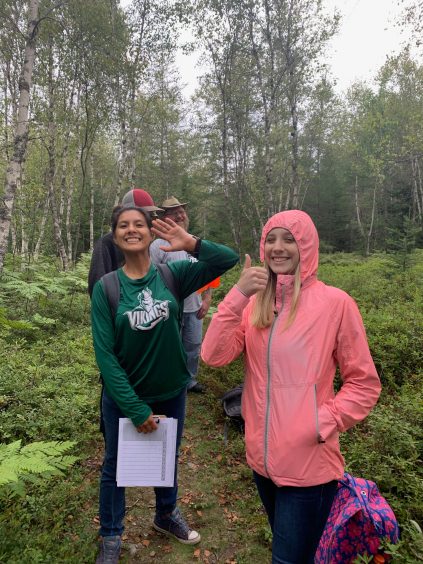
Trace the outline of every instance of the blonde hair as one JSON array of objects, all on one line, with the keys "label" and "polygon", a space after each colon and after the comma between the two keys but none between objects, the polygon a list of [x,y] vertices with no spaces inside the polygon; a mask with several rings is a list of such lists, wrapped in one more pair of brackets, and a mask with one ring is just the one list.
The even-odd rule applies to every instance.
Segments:
[{"label": "blonde hair", "polygon": [[[262,329],[270,326],[274,320],[275,312],[275,305],[276,287],[277,275],[266,265],[269,275],[268,281],[266,287],[263,291],[257,293],[255,303],[253,308],[251,321],[253,326]],[[295,319],[298,308],[301,288],[300,262],[299,261],[294,274],[294,287],[292,300],[288,318],[282,330],[284,331],[291,326]]]}]

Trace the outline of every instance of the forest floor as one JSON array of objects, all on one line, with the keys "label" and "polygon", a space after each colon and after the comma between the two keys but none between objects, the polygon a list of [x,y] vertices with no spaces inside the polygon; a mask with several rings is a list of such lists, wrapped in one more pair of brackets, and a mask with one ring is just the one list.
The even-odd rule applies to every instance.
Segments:
[{"label": "forest floor", "polygon": [[[157,532],[151,527],[154,514],[154,493],[152,488],[127,488],[126,503],[127,508],[121,562],[133,563],[156,562],[177,564],[191,562],[234,564],[270,561],[270,531],[253,482],[251,471],[246,464],[242,434],[234,427],[230,426],[226,445],[224,438],[224,423],[219,400],[211,390],[204,394],[188,394],[188,401],[186,422],[179,463],[179,496],[178,505],[192,528],[201,532],[202,541],[194,546],[184,545]],[[95,455],[84,462],[85,483],[90,482],[92,487],[98,480],[103,450],[100,437],[94,448]],[[98,526],[98,515],[91,520],[94,533]]]},{"label": "forest floor", "polygon": [[[89,304],[85,295],[72,294],[45,300],[43,308],[28,299],[32,286],[23,281],[21,298],[16,299],[16,285],[13,278],[13,291],[3,299],[19,318],[41,313],[38,320],[45,328],[4,329],[0,334],[0,443],[7,444],[20,439],[24,445],[37,441],[71,441],[75,443],[71,452],[78,460],[61,474],[29,475],[9,488],[0,489],[0,564],[92,564],[96,557],[99,524],[98,513],[98,486],[103,453],[103,439],[98,428],[98,409],[100,390],[89,324]],[[328,255],[319,269],[322,279],[351,293],[362,309],[371,348],[382,379],[383,391],[378,404],[363,424],[340,436],[348,472],[374,480],[394,510],[401,528],[401,542],[389,547],[395,563],[412,564],[423,561],[421,460],[422,399],[421,288],[423,257],[420,252],[412,269],[398,271],[397,262],[376,256],[366,261],[359,257]],[[224,418],[220,397],[243,380],[244,366],[241,358],[223,368],[212,369],[201,363],[199,379],[207,388],[207,394],[188,394],[187,415],[179,465],[179,505],[190,525],[201,533],[201,543],[194,546],[184,545],[153,531],[154,494],[151,488],[128,488],[126,517],[121,562],[126,563],[154,563],[183,564],[195,562],[227,564],[268,563],[271,559],[270,530],[245,459],[243,435],[231,426],[226,443],[224,439]],[[215,303],[219,302],[239,274],[235,271],[216,292]],[[86,272],[80,284],[85,285]]]}]

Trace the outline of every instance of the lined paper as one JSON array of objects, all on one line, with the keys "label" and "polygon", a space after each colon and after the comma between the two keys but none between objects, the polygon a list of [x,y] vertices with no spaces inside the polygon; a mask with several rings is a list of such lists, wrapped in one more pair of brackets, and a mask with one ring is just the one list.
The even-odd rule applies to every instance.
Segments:
[{"label": "lined paper", "polygon": [[129,418],[119,418],[119,436],[116,480],[118,487],[124,487],[147,486],[170,487],[174,485],[175,456],[176,448],[177,418],[161,418],[157,430],[147,434],[139,433]]}]

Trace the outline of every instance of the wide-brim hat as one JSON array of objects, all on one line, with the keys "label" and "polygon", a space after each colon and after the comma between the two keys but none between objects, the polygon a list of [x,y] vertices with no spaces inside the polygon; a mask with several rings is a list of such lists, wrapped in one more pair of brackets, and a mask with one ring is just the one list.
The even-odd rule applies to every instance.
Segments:
[{"label": "wide-brim hat", "polygon": [[144,209],[149,212],[156,211],[165,211],[155,205],[153,200],[150,194],[146,191],[142,189],[136,188],[129,191],[123,196],[122,201],[122,207],[133,206],[140,207]]},{"label": "wide-brim hat", "polygon": [[185,207],[187,204],[187,202],[183,203],[179,202],[179,201],[176,197],[172,196],[171,197],[163,201],[162,205],[161,203],[161,208],[165,210],[171,209],[177,207]]}]

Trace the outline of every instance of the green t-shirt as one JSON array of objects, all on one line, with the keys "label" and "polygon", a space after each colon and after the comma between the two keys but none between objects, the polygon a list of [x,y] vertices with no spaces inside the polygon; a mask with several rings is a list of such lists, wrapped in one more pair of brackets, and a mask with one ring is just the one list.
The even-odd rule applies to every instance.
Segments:
[{"label": "green t-shirt", "polygon": [[95,355],[107,392],[115,401],[124,415],[132,420],[136,426],[144,422],[151,413],[149,402],[165,400],[176,396],[185,388],[190,378],[186,363],[186,356],[180,336],[179,311],[184,298],[233,267],[238,261],[238,255],[228,247],[202,240],[198,261],[194,262],[188,260],[172,262],[168,265],[177,281],[181,299],[180,304],[164,284],[156,268],[152,263],[146,276],[135,280],[128,278],[121,269],[117,271],[120,283],[120,298],[115,319],[113,320],[101,279],[96,283],[92,297],[92,329]]}]

